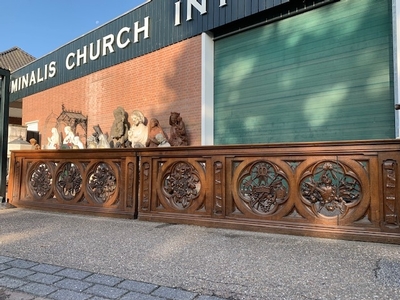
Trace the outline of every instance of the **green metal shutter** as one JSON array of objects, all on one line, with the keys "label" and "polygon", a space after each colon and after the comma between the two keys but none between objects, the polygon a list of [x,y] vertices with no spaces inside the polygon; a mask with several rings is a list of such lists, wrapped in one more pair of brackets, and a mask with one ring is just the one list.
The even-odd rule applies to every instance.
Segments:
[{"label": "green metal shutter", "polygon": [[343,0],[302,14],[222,39],[215,42],[215,57],[214,134],[215,144],[236,144],[311,141],[360,140],[394,138],[395,133],[391,46],[392,40],[390,0]]}]

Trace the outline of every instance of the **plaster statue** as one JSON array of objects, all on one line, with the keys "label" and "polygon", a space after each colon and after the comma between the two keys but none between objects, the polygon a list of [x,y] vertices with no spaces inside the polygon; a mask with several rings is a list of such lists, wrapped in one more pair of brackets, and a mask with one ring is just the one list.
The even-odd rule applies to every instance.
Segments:
[{"label": "plaster statue", "polygon": [[128,133],[129,127],[127,119],[127,114],[123,108],[122,107],[118,107],[113,111],[114,117],[114,121],[111,128],[110,141],[110,146],[113,148],[124,148],[126,147],[126,143],[128,140]]},{"label": "plaster statue", "polygon": [[98,142],[97,138],[93,135],[92,135],[87,138],[87,147],[88,149],[97,148],[98,144]]},{"label": "plaster statue", "polygon": [[74,136],[73,141],[73,149],[84,149],[84,146],[79,137],[80,136]]},{"label": "plaster statue", "polygon": [[108,138],[106,134],[103,134],[103,133],[99,125],[94,125],[96,126],[93,126],[94,131],[91,136],[90,135],[87,139],[87,148],[110,148],[110,143],[108,142]]},{"label": "plaster statue", "polygon": [[158,147],[169,147],[171,146],[166,137],[164,134],[158,133],[155,137],[159,144],[158,143]]},{"label": "plaster statue", "polygon": [[41,148],[41,147],[37,142],[35,138],[31,138],[29,141],[32,146],[32,150],[40,150]]},{"label": "plaster statue", "polygon": [[75,134],[73,132],[71,127],[70,126],[66,126],[64,129],[64,131],[66,135],[63,141],[63,144],[67,145],[68,144],[73,144],[73,142]]},{"label": "plaster statue", "polygon": [[52,137],[48,137],[48,142],[47,149],[57,149],[59,148],[60,140],[59,134],[57,130],[57,128],[53,127],[51,130],[52,135],[50,136]]},{"label": "plaster statue", "polygon": [[171,112],[169,123],[171,125],[169,143],[173,146],[187,146],[188,144],[188,139],[186,133],[185,125],[182,119],[182,117],[180,117],[180,113],[175,112]]},{"label": "plaster statue", "polygon": [[98,148],[110,148],[110,143],[109,143],[106,135],[104,134],[99,134],[99,138],[98,136],[99,141],[97,147]]},{"label": "plaster statue", "polygon": [[128,132],[128,140],[130,141],[133,148],[138,148],[145,147],[148,137],[148,130],[146,125],[144,124],[145,120],[143,113],[138,110],[134,110],[131,115],[132,123],[132,125]]},{"label": "plaster statue", "polygon": [[159,123],[159,121],[155,118],[151,118],[148,127],[148,138],[146,143],[146,147],[158,147],[161,142],[164,146],[169,146],[164,143],[168,143],[168,139],[162,128]]}]

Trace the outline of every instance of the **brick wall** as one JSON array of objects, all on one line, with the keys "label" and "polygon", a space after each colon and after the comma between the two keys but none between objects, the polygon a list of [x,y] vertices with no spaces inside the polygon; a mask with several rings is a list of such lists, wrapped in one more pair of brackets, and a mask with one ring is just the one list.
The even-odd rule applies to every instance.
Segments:
[{"label": "brick wall", "polygon": [[[22,124],[37,120],[39,124],[42,146],[46,145],[47,137],[51,136],[51,128],[56,126],[56,120],[62,111],[62,103],[68,111],[78,111],[88,117],[88,136],[94,132],[93,126],[99,124],[104,133],[109,133],[113,122],[113,110],[118,106],[122,106],[129,114],[136,109],[141,110],[148,120],[153,117],[158,119],[165,132],[169,135],[169,118],[171,111],[180,112],[186,125],[190,145],[201,145],[201,35],[151,53],[97,72],[67,83],[30,96],[23,99],[23,115]],[[62,133],[64,125],[60,124],[57,129]],[[82,134],[82,130],[78,128],[77,134]]]}]

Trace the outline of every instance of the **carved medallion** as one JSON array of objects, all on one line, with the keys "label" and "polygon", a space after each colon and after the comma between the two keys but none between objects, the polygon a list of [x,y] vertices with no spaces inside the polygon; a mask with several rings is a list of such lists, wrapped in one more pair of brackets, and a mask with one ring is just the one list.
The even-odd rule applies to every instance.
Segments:
[{"label": "carved medallion", "polygon": [[88,188],[93,196],[93,200],[98,203],[104,203],[108,201],[115,192],[117,187],[116,177],[112,169],[108,164],[104,163],[100,163],[89,176]]},{"label": "carved medallion", "polygon": [[171,168],[167,175],[163,181],[163,192],[166,197],[172,205],[176,208],[181,209],[185,209],[191,206],[194,200],[198,197],[201,186],[201,183],[197,171],[191,164],[184,162],[176,162]]},{"label": "carved medallion", "polygon": [[362,194],[360,181],[354,172],[342,163],[331,161],[326,161],[315,164],[306,171],[300,184],[300,190],[303,202],[313,210],[314,214],[332,217],[345,214],[348,210],[349,206],[357,204],[361,199]]},{"label": "carved medallion", "polygon": [[59,174],[58,174],[56,186],[58,191],[64,200],[69,200],[73,199],[80,191],[82,184],[82,177],[80,171],[78,167],[72,163],[66,163],[63,167]]},{"label": "carved medallion", "polygon": [[240,197],[252,211],[264,214],[271,214],[277,211],[278,207],[282,204],[287,201],[289,192],[289,187],[287,178],[285,174],[277,165],[264,161],[259,161],[245,168],[239,178],[239,195]]},{"label": "carved medallion", "polygon": [[40,163],[35,166],[35,167],[30,179],[29,183],[30,189],[35,196],[40,198],[46,195],[51,189],[52,181],[52,177],[49,166],[45,163]]}]

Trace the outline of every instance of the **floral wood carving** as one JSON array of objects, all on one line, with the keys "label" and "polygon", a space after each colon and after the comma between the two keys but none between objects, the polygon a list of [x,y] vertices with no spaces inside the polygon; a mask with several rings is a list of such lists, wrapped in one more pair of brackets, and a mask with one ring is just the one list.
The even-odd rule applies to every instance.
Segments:
[{"label": "floral wood carving", "polygon": [[31,176],[29,184],[31,190],[34,195],[40,198],[46,195],[51,189],[52,181],[52,177],[49,166],[47,164],[43,163],[39,163],[35,168]]},{"label": "floral wood carving", "polygon": [[323,215],[329,217],[347,214],[346,213],[351,205],[356,205],[361,199],[361,185],[359,180],[354,172],[344,165],[338,162],[328,161],[315,164],[308,169],[302,179],[300,185],[300,190],[303,202],[310,207],[316,215]]},{"label": "floral wood carving", "polygon": [[192,165],[185,162],[178,162],[173,165],[163,181],[163,190],[164,194],[171,204],[176,208],[181,209],[185,209],[189,207],[198,196],[201,187],[201,183],[196,169]]},{"label": "floral wood carving", "polygon": [[258,161],[251,165],[250,165],[244,170],[239,178],[239,193],[240,197],[252,211],[264,214],[271,214],[277,211],[279,206],[287,201],[289,192],[288,181],[284,172],[275,165],[269,162],[263,161]]},{"label": "floral wood carving", "polygon": [[82,176],[78,167],[72,163],[66,163],[63,167],[60,173],[58,174],[56,186],[63,199],[68,200],[72,199],[80,192],[82,184]]},{"label": "floral wood carving", "polygon": [[92,194],[93,200],[99,203],[104,203],[108,201],[115,192],[117,187],[116,177],[112,169],[108,164],[104,163],[98,164],[93,173],[89,176],[89,180],[88,187]]},{"label": "floral wood carving", "polygon": [[400,224],[399,223],[399,217],[397,213],[398,209],[397,210],[398,196],[396,192],[397,184],[397,177],[396,172],[397,166],[397,162],[393,160],[386,160],[383,164],[383,192],[384,200],[383,198],[384,206],[384,226],[391,228],[398,228]]},{"label": "floral wood carving", "polygon": [[222,162],[219,161],[214,164],[214,194],[215,200],[214,198],[215,203],[214,212],[217,214],[222,214],[222,210],[223,204],[222,205],[223,195],[223,186],[222,188],[223,180],[223,173],[222,175],[223,170],[223,166]]},{"label": "floral wood carving", "polygon": [[150,191],[149,187],[150,165],[149,163],[145,162],[142,167],[143,173],[143,199],[141,209],[146,210],[150,209],[149,208]]}]

